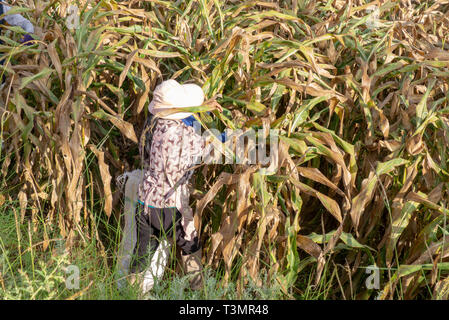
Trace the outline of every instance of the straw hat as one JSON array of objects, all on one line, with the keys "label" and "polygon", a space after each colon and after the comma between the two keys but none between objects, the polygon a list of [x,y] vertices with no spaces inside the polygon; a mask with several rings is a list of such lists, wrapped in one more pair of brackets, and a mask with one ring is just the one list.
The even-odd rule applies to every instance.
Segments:
[{"label": "straw hat", "polygon": [[154,115],[156,115],[161,118],[177,120],[187,118],[193,114],[189,112],[180,112],[168,114],[168,111],[174,108],[180,108],[200,106],[204,101],[204,93],[201,87],[195,84],[179,84],[176,80],[170,79],[163,82],[156,87],[153,93],[153,98],[148,107],[149,111]]}]

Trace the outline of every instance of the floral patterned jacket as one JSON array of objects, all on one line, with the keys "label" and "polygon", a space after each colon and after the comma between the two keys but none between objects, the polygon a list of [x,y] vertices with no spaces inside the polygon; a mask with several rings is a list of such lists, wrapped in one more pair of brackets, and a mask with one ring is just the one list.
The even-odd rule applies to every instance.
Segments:
[{"label": "floral patterned jacket", "polygon": [[204,150],[204,141],[200,135],[196,133],[194,127],[188,126],[180,120],[158,119],[154,118],[147,121],[142,137],[147,141],[141,141],[140,146],[140,151],[144,166],[144,177],[139,189],[139,198],[140,202],[145,204],[145,213],[148,214],[149,206],[159,208],[176,207],[182,215],[182,219],[181,223],[186,233],[186,240],[193,239],[197,234],[193,222],[193,212],[189,205],[189,196],[188,183],[194,171],[192,168],[197,164]]}]

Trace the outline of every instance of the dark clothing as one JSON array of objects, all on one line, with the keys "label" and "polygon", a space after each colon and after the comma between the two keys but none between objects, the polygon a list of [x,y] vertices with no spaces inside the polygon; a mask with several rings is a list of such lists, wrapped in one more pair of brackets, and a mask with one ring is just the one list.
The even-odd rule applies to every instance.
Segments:
[{"label": "dark clothing", "polygon": [[[0,4],[0,16],[2,16],[5,12],[4,13],[4,9],[3,5]],[[1,25],[5,24],[4,18],[1,18],[0,20],[0,24],[3,24]]]},{"label": "dark clothing", "polygon": [[[6,78],[3,70],[0,70],[1,75],[0,80],[0,84],[2,84],[4,83]],[[0,4],[0,16],[4,14],[4,9],[3,5]],[[0,25],[4,25],[5,23],[4,18],[0,19]],[[2,56],[0,59],[0,64],[3,65],[5,60]],[[4,43],[2,42],[4,41],[0,40],[0,45]],[[0,35],[2,29],[0,27]]]},{"label": "dark clothing", "polygon": [[134,251],[134,257],[131,268],[132,273],[141,272],[157,248],[161,239],[173,239],[177,246],[180,248],[183,255],[187,255],[195,252],[200,249],[198,237],[194,237],[191,241],[185,240],[185,232],[181,225],[181,213],[175,208],[156,208],[150,207],[149,214],[145,214],[144,206],[139,202],[136,207],[137,241]]}]

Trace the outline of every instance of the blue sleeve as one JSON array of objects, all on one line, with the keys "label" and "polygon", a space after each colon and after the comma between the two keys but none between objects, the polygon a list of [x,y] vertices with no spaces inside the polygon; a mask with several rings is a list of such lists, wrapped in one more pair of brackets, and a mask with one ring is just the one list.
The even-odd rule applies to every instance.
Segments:
[{"label": "blue sleeve", "polygon": [[221,133],[221,137],[219,138],[221,138],[221,142],[223,143],[227,140],[226,133],[225,131]]},{"label": "blue sleeve", "polygon": [[182,119],[182,122],[188,126],[193,126],[193,124],[196,120],[194,116],[192,115],[186,118]]}]

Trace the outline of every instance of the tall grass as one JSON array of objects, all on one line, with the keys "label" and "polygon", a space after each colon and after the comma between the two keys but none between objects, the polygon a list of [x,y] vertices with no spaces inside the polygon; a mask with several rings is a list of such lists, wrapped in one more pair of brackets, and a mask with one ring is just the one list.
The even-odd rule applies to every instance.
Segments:
[{"label": "tall grass", "polygon": [[[272,299],[285,298],[278,284],[265,282],[263,287],[258,286],[249,279],[249,283],[242,292],[236,292],[236,282],[231,282],[226,287],[222,285],[223,273],[219,270],[213,270],[207,267],[204,271],[204,284],[202,289],[198,291],[190,290],[189,277],[176,272],[176,256],[174,251],[170,259],[174,267],[168,269],[163,278],[159,281],[148,295],[142,296],[138,283],[133,285],[127,284],[119,288],[117,284],[118,275],[113,267],[114,263],[108,263],[109,259],[115,259],[116,248],[108,252],[102,252],[92,243],[82,247],[73,247],[70,251],[65,249],[63,238],[55,238],[49,246],[51,249],[44,252],[38,248],[42,245],[43,233],[43,224],[39,224],[37,232],[31,232],[27,225],[20,225],[16,220],[16,216],[11,208],[18,205],[12,203],[1,208],[0,223],[0,291],[0,299],[112,299],[116,300],[129,299],[162,299],[166,300],[175,299]],[[79,268],[79,277],[78,286],[71,278],[73,267]],[[266,275],[261,275],[262,280],[266,280]]]},{"label": "tall grass", "polygon": [[[276,173],[262,176],[257,165],[232,164],[207,166],[195,174],[192,204],[201,233],[205,265],[214,270],[223,270],[222,285],[233,283],[241,294],[251,283],[262,284],[259,274],[266,271],[267,281],[279,284],[284,297],[332,299],[448,298],[448,253],[447,239],[448,145],[448,4],[443,1],[276,1],[272,2],[210,1],[106,1],[80,1],[80,27],[69,31],[66,25],[68,2],[15,1],[36,26],[36,43],[29,47],[18,45],[18,31],[7,26],[0,49],[8,58],[5,66],[6,84],[1,93],[1,155],[2,198],[16,214],[19,227],[30,226],[29,237],[41,232],[43,241],[28,252],[45,256],[52,250],[54,238],[62,238],[68,251],[94,249],[101,270],[109,270],[120,235],[120,195],[113,178],[140,165],[137,144],[153,88],[163,79],[174,78],[181,82],[194,81],[202,85],[208,99],[206,110],[219,103],[224,112],[197,113],[205,128],[232,129],[278,129],[280,144]],[[367,288],[367,266],[379,267],[380,288]]]}]

